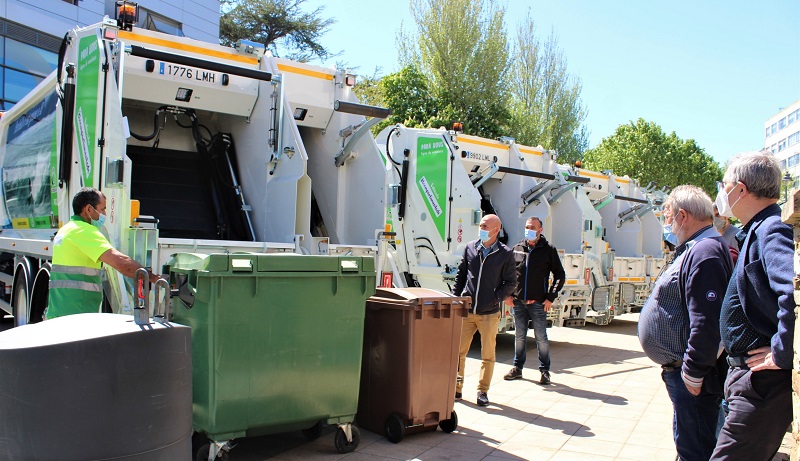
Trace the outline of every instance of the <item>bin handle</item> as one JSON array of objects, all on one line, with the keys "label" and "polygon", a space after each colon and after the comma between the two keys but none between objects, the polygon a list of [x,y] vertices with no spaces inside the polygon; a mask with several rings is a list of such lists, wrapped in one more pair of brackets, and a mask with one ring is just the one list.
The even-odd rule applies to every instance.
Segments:
[{"label": "bin handle", "polygon": [[134,322],[138,325],[145,325],[149,324],[149,294],[150,290],[149,281],[149,274],[147,270],[143,268],[138,268],[134,274],[136,296],[134,308]]},{"label": "bin handle", "polygon": [[[171,294],[169,284],[166,279],[159,279],[155,284],[155,305],[153,315],[153,320],[160,323],[165,324],[169,323],[170,305],[170,298]],[[160,301],[160,293],[163,288],[164,292],[164,300],[162,304]],[[163,314],[159,314],[159,307],[163,307]]]}]

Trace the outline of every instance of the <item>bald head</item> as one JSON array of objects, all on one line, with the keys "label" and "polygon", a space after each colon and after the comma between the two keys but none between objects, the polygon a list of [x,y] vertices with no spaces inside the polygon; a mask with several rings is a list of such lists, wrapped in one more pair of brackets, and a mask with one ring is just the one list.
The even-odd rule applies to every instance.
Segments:
[{"label": "bald head", "polygon": [[480,229],[485,230],[489,232],[489,240],[484,242],[484,246],[488,248],[490,246],[494,244],[501,228],[501,220],[497,215],[489,214],[484,216],[481,220],[480,225]]}]

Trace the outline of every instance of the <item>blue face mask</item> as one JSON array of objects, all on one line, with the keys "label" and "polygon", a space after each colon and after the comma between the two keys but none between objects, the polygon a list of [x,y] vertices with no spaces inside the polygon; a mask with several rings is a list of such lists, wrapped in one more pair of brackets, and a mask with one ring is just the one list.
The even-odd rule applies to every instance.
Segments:
[{"label": "blue face mask", "polygon": [[106,219],[106,215],[101,213],[100,214],[98,210],[98,218],[97,220],[93,219],[91,219],[91,224],[98,228],[102,227],[105,223]]},{"label": "blue face mask", "polygon": [[538,234],[536,230],[529,229],[525,229],[525,239],[529,241],[533,241],[536,240]]},{"label": "blue face mask", "polygon": [[678,239],[676,235],[672,233],[671,225],[665,225],[663,228],[663,239],[673,245],[677,246],[678,244]]},{"label": "blue face mask", "polygon": [[487,242],[490,238],[490,235],[488,230],[480,229],[479,232],[479,238],[483,243]]}]

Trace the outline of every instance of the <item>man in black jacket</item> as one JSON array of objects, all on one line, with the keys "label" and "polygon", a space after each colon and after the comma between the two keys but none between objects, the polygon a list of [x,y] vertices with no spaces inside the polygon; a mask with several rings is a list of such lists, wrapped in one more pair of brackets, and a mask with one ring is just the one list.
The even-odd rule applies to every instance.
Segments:
[{"label": "man in black jacket", "polygon": [[[529,319],[533,321],[533,328],[536,341],[541,375],[540,383],[545,385],[550,383],[550,365],[549,344],[546,331],[547,315],[565,282],[565,272],[556,249],[542,236],[542,221],[536,217],[531,217],[526,221],[525,238],[513,248],[517,279],[517,286],[513,297],[506,298],[506,305],[513,305],[515,328],[515,348],[514,367],[504,376],[504,380],[513,380],[522,378],[522,369],[526,360],[526,343]],[[550,281],[551,272],[553,276],[552,284]]]},{"label": "man in black jacket", "polygon": [[501,220],[495,215],[491,214],[483,217],[480,223],[479,239],[468,243],[458,270],[452,293],[458,296],[470,296],[472,300],[472,309],[463,321],[459,354],[459,361],[456,390],[456,398],[460,398],[462,393],[466,357],[476,331],[480,332],[482,362],[478,387],[477,402],[478,406],[487,406],[489,402],[487,393],[491,382],[495,360],[496,335],[500,317],[500,303],[513,292],[516,281],[512,253],[509,248],[497,240],[501,227]]}]

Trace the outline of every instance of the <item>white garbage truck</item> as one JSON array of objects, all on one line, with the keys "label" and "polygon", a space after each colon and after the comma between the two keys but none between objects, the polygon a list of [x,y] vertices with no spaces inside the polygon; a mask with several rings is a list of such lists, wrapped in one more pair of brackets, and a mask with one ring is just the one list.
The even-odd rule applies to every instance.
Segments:
[{"label": "white garbage truck", "polygon": [[[526,219],[535,216],[542,220],[545,235],[560,251],[567,275],[566,283],[550,314],[553,325],[583,325],[588,317],[610,318],[612,290],[602,268],[612,263],[604,240],[600,215],[592,206],[581,186],[588,181],[567,168],[557,164],[551,152],[517,144],[510,137],[493,140],[464,134],[458,130],[408,128],[398,124],[385,129],[375,137],[390,163],[390,182],[398,186],[397,200],[389,200],[390,223],[397,237],[391,255],[396,283],[448,290],[451,286],[466,243],[477,238],[478,225],[482,216],[489,213],[498,214],[503,224],[500,240],[512,246],[522,239]],[[502,306],[501,332],[514,327],[509,307]]]},{"label": "white garbage truck", "polygon": [[651,285],[651,278],[657,276],[663,264],[662,226],[655,214],[657,207],[639,185],[637,181],[626,176],[616,176],[611,171],[597,172],[580,168],[577,174],[590,180],[585,186],[588,196],[601,215],[605,231],[605,239],[613,252],[613,264],[607,274],[614,287],[615,314],[634,312],[641,308],[650,291]]}]

